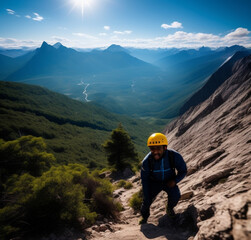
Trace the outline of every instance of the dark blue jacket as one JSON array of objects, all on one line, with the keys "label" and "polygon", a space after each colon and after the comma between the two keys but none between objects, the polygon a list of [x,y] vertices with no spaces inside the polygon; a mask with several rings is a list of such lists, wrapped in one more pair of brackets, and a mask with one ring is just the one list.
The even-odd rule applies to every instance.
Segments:
[{"label": "dark blue jacket", "polygon": [[176,184],[182,180],[185,176],[187,172],[187,169],[186,164],[182,156],[177,152],[173,150],[169,149],[168,150],[168,151],[172,151],[174,156],[174,161],[175,169],[177,170],[177,174],[175,175],[174,171],[172,170],[170,166],[170,162],[168,158],[168,154],[167,150],[164,154],[163,158],[159,160],[154,160],[153,171],[152,175],[151,173],[150,175],[149,162],[149,158],[151,158],[151,152],[147,154],[142,163],[141,172],[141,177],[143,189],[144,199],[149,199],[149,185],[151,182],[155,182],[159,184],[165,185],[169,180],[175,180]]}]

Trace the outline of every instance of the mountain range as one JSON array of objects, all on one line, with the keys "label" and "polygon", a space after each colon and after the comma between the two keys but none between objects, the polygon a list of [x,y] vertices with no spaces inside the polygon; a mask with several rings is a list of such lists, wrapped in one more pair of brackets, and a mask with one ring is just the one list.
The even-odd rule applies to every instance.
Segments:
[{"label": "mountain range", "polygon": [[[104,50],[95,50],[87,52],[80,52],[73,49],[64,47],[62,44],[58,43],[52,46],[44,42],[40,48],[16,58],[11,58],[0,54],[0,77],[4,80],[21,82],[43,86],[76,99],[83,101],[92,101],[112,112],[137,117],[154,117],[166,119],[176,117],[183,108],[183,104],[197,91],[202,87],[210,76],[230,57],[240,50],[245,51],[246,49],[240,46],[235,46],[214,50],[204,47],[197,50],[193,49],[180,50],[176,49],[163,50],[140,50],[129,48],[127,49],[117,45],[112,45]],[[155,57],[155,59],[151,64],[142,60],[134,56],[146,56],[148,52],[149,59]],[[157,56],[161,58],[156,61]]]}]

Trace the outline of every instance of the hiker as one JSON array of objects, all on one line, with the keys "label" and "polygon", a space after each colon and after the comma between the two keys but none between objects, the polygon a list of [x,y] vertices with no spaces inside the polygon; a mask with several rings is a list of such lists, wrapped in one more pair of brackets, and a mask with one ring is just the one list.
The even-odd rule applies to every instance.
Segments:
[{"label": "hiker", "polygon": [[[150,149],[150,151],[143,160],[141,170],[141,178],[143,190],[143,202],[141,207],[141,211],[142,219],[140,220],[140,224],[146,223],[148,218],[150,215],[150,207],[156,196],[163,190],[168,194],[168,201],[166,210],[168,215],[173,218],[176,215],[173,209],[177,204],[180,198],[180,191],[177,185],[185,176],[187,172],[186,164],[181,155],[177,152],[173,150],[167,149],[168,142],[166,136],[160,133],[154,133],[148,138],[147,145]],[[175,170],[175,169],[177,170],[177,175]]]}]

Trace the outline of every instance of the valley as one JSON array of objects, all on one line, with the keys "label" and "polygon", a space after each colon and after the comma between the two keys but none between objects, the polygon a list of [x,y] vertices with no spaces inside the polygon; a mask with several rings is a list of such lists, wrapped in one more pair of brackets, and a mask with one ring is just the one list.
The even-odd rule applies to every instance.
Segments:
[{"label": "valley", "polygon": [[[238,51],[247,51],[244,47],[238,46],[234,46],[217,50],[213,50],[206,48],[189,50],[168,49],[160,51],[156,50],[148,51],[148,56],[141,51],[141,55],[137,49],[127,49],[116,45],[112,45],[104,50],[95,50],[87,52],[80,52],[70,48],[65,47],[59,43],[52,46],[44,42],[39,48],[22,56],[15,58],[8,57],[8,63],[4,60],[3,61],[8,67],[3,67],[0,60],[0,74],[3,74],[2,80],[21,82],[42,86],[81,101],[86,101],[86,93],[88,92],[88,99],[114,113],[126,115],[137,118],[146,117],[152,117],[162,119],[170,119],[179,115],[180,108],[191,95],[203,86],[209,77],[230,57]],[[86,89],[79,85],[82,81],[86,84],[90,84]],[[156,59],[151,63],[145,62],[144,60],[149,60],[151,57]],[[18,63],[18,69],[13,67],[14,61]],[[133,56],[141,56],[143,60],[137,58]],[[2,55],[3,60],[8,56]]]}]

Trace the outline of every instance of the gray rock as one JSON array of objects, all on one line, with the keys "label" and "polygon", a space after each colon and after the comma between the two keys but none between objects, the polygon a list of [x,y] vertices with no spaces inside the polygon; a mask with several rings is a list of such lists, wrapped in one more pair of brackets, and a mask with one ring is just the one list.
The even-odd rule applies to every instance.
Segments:
[{"label": "gray rock", "polygon": [[204,182],[208,184],[211,183],[213,183],[220,180],[221,179],[229,176],[231,172],[234,168],[229,168],[221,170],[220,170],[215,173],[212,174],[204,179]]},{"label": "gray rock", "polygon": [[194,196],[194,192],[192,191],[187,191],[189,192],[182,193],[180,200],[186,200],[190,199]]}]

